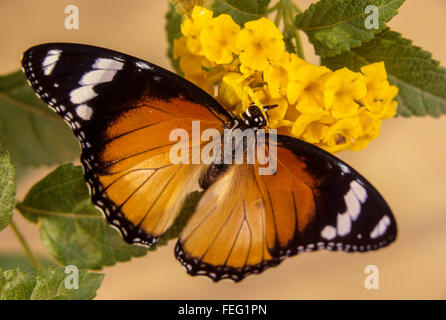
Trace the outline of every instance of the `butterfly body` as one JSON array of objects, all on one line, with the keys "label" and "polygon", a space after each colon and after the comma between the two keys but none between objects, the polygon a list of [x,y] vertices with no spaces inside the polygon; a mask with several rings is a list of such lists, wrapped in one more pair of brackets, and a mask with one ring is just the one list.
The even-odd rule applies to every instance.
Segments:
[{"label": "butterfly body", "polygon": [[[193,215],[179,237],[175,250],[178,259],[191,275],[206,275],[216,281],[227,278],[238,281],[249,275],[278,264],[285,258],[302,252],[323,249],[356,252],[378,249],[391,243],[396,238],[396,222],[389,207],[382,197],[368,181],[344,162],[317,147],[288,136],[261,132],[267,121],[259,108],[253,105],[239,118],[233,116],[204,91],[179,76],[148,62],[111,50],[79,44],[53,43],[32,47],[23,54],[22,65],[30,84],[39,97],[64,119],[72,129],[82,148],[81,160],[93,203],[102,210],[109,223],[117,228],[128,243],[153,246],[175,221],[187,196],[195,191],[203,191]],[[244,160],[252,144],[236,137],[230,142],[224,138],[218,142],[199,139],[208,132],[233,134],[237,130],[254,132],[254,143],[266,147],[266,155],[275,161],[277,168],[263,175],[264,164],[257,159],[252,163],[234,163],[237,154],[233,151],[241,148]],[[186,161],[174,162],[170,157],[175,146],[187,152]],[[210,162],[203,162],[200,150],[213,149]],[[193,138],[177,141],[170,139],[172,131]],[[200,126],[196,140],[193,124],[198,122]],[[219,161],[226,156],[232,163]],[[225,150],[230,143],[233,147]]]}]

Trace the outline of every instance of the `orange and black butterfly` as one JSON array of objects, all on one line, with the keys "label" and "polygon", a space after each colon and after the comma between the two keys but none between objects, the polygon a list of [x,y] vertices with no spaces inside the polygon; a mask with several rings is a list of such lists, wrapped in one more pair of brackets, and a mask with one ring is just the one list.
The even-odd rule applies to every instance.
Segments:
[{"label": "orange and black butterfly", "polygon": [[[151,246],[171,227],[181,210],[186,197],[193,191],[204,191],[195,210],[179,237],[175,250],[176,257],[192,275],[205,275],[216,281],[227,278],[238,281],[251,274],[258,273],[278,264],[287,257],[300,253],[322,249],[358,252],[378,249],[394,241],[397,231],[395,220],[390,209],[382,197],[368,181],[349,166],[334,156],[312,145],[286,135],[277,135],[275,140],[277,167],[272,175],[259,175],[259,163],[224,165],[216,163],[173,163],[169,158],[169,153],[175,142],[168,138],[172,130],[179,128],[191,134],[193,121],[199,121],[201,133],[204,129],[230,130],[237,128],[260,129],[266,122],[262,112],[253,104],[241,118],[233,116],[208,94],[183,78],[151,63],[117,52],[97,47],[77,44],[54,43],[32,47],[24,53],[22,63],[25,74],[37,95],[62,117],[72,129],[82,148],[81,160],[93,203],[103,211],[109,223],[119,229],[126,242]],[[191,140],[187,148],[203,147],[212,142],[200,142],[198,146]],[[266,135],[264,141],[268,141],[270,136]]]}]

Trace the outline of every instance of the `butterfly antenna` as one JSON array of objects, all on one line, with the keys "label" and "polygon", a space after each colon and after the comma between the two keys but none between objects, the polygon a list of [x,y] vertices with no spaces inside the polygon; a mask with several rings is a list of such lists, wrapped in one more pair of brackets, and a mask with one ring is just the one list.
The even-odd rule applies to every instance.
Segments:
[{"label": "butterfly antenna", "polygon": [[264,105],[263,107],[264,111],[268,111],[277,107],[278,107],[278,104],[273,104],[275,105]]},{"label": "butterfly antenna", "polygon": [[[272,105],[264,105],[262,106],[266,116],[266,112],[279,106],[277,105],[279,104],[276,104]],[[269,127],[269,123],[268,120],[270,119],[266,119],[267,121],[266,127],[269,129],[272,129]]]}]

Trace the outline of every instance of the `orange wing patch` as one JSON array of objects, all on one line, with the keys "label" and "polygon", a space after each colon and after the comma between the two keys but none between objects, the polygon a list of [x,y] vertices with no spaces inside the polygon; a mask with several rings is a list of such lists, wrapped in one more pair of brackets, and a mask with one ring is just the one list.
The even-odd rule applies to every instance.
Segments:
[{"label": "orange wing patch", "polygon": [[[193,275],[204,274],[216,281],[227,278],[239,281],[249,274],[258,273],[269,267],[280,263],[280,257],[286,255],[288,247],[294,244],[295,237],[303,231],[315,213],[315,198],[312,190],[316,184],[314,180],[306,171],[303,163],[287,150],[278,147],[278,167],[275,175],[258,175],[259,165],[234,165],[207,189],[197,206],[196,211],[181,234],[176,249],[177,257]],[[294,163],[291,168],[287,167],[290,160]]]},{"label": "orange wing patch", "polygon": [[216,280],[224,278],[231,278],[235,280],[241,280],[243,274],[262,269],[264,265],[274,262],[267,245],[265,234],[265,227],[264,203],[260,196],[260,190],[254,178],[254,166],[240,165],[234,165],[212,185],[208,189],[200,200],[194,213],[180,237],[176,250],[177,257],[184,263],[191,266],[189,272],[196,274],[205,274]]},{"label": "orange wing patch", "polygon": [[106,145],[101,156],[101,162],[106,163],[106,173],[122,171],[127,168],[135,166],[144,160],[154,155],[168,151],[176,142],[169,141],[169,135],[172,130],[179,128],[186,130],[191,138],[192,134],[192,121],[200,121],[200,131],[211,128],[216,128],[221,129],[221,121],[215,117],[209,110],[198,104],[183,100],[179,98],[172,99],[168,102],[161,100],[147,99],[139,101],[135,108],[129,109],[121,114],[118,119],[112,122],[105,134],[104,138]]},{"label": "orange wing patch", "polygon": [[[173,164],[169,158],[170,149],[178,141],[169,141],[170,131],[179,128],[186,130],[191,138],[192,132],[192,121],[200,121],[200,129],[215,128],[221,128],[222,123],[208,110],[200,105],[177,98],[169,101],[151,99],[147,98],[140,101],[134,108],[130,108],[124,111],[110,124],[103,138],[104,144],[99,156],[100,167],[96,178],[100,185],[93,198],[105,198],[98,201],[100,207],[112,207],[113,210],[104,210],[110,222],[118,227],[123,233],[125,239],[130,242],[139,242],[149,245],[153,244],[171,225],[180,212],[185,199],[188,194],[199,189],[198,180],[208,165],[196,164]],[[193,156],[192,148],[202,148],[201,144],[193,145],[190,138],[189,143],[189,156]]]},{"label": "orange wing patch", "polygon": [[302,232],[312,218],[315,212],[315,200],[314,193],[317,189],[315,180],[305,169],[305,164],[296,157],[291,151],[279,147],[277,150],[277,167],[276,174],[272,175],[258,175],[256,170],[256,179],[260,187],[266,210],[267,236],[269,247],[279,249],[286,248],[293,239],[297,232]]}]

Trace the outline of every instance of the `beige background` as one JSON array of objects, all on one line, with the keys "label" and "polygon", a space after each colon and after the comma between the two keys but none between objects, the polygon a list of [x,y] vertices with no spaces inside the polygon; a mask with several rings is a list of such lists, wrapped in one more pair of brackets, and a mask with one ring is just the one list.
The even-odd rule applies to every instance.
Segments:
[{"label": "beige background", "polygon": [[[346,152],[339,155],[369,179],[383,194],[393,209],[399,225],[399,237],[396,243],[386,249],[366,254],[354,254],[323,252],[305,254],[289,259],[280,265],[258,276],[252,276],[238,284],[226,281],[216,284],[203,277],[190,277],[175,259],[173,253],[174,242],[143,257],[105,269],[106,277],[98,293],[98,299],[161,299],[170,298],[199,299],[203,298],[250,299],[349,299],[358,298],[373,299],[446,298],[446,169],[446,116],[439,119],[423,118],[403,119],[399,118],[385,121],[379,138],[362,152]],[[0,42],[2,46],[0,53],[0,74],[17,70],[22,51],[33,45],[44,42],[60,41],[79,42],[112,48],[150,61],[165,67],[169,67],[164,29],[167,2],[159,0],[112,1],[108,0],[80,1],[42,0],[24,1],[0,0]],[[432,52],[438,61],[446,62],[446,44],[444,33],[446,29],[446,0],[407,0],[390,24],[393,29],[401,32],[417,44]],[[45,254],[35,227],[16,214],[15,220],[36,252]],[[80,12],[80,30],[64,30],[64,7],[69,4],[78,5]],[[364,268],[371,263],[379,267],[380,273],[380,290],[369,291],[364,288]],[[0,233],[0,253],[22,251],[9,228]],[[46,174],[50,168],[44,168],[37,171],[19,186],[18,195],[20,199],[32,184]],[[306,43],[306,53],[312,63],[318,63],[311,47]],[[311,1],[296,1],[303,10]]]}]

